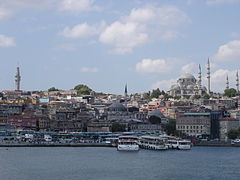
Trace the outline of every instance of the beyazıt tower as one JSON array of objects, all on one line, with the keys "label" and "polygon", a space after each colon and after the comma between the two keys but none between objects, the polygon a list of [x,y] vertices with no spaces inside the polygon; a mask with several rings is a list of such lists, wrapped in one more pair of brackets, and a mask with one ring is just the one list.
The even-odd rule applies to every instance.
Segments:
[{"label": "beyaz\u0131t tower", "polygon": [[15,89],[16,91],[20,91],[20,84],[21,78],[20,73],[20,69],[18,66],[17,69],[15,77]]},{"label": "beyaz\u0131t tower", "polygon": [[211,94],[210,85],[210,62],[208,57],[207,71],[208,87],[208,94],[210,95]]}]

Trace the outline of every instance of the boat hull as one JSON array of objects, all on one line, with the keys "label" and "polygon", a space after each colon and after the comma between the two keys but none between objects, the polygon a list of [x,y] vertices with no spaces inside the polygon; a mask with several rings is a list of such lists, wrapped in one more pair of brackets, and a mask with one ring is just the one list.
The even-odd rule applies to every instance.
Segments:
[{"label": "boat hull", "polygon": [[118,145],[117,148],[118,151],[138,151],[139,149],[139,145]]}]

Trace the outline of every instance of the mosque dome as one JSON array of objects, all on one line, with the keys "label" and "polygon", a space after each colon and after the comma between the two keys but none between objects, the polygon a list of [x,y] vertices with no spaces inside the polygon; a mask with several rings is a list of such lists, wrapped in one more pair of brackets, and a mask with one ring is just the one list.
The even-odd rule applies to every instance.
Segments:
[{"label": "mosque dome", "polygon": [[127,111],[127,108],[121,103],[118,102],[111,104],[108,109],[110,110],[108,111]]},{"label": "mosque dome", "polygon": [[161,118],[163,117],[163,116],[162,112],[158,109],[154,109],[156,110],[149,111],[148,114],[149,117],[154,116]]},{"label": "mosque dome", "polygon": [[185,73],[179,78],[184,79],[195,79],[195,78],[192,74],[188,73]]}]

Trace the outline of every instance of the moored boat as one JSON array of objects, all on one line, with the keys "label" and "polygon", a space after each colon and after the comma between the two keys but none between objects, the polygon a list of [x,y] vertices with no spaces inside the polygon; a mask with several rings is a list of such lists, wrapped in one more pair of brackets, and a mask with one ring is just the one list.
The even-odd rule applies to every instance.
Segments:
[{"label": "moored boat", "polygon": [[141,137],[139,142],[140,148],[152,150],[167,150],[168,148],[168,147],[165,142],[165,139],[162,138],[157,136],[143,136]]},{"label": "moored boat", "polygon": [[136,136],[120,136],[118,140],[117,150],[120,151],[138,151],[139,149],[138,141],[138,137]]}]

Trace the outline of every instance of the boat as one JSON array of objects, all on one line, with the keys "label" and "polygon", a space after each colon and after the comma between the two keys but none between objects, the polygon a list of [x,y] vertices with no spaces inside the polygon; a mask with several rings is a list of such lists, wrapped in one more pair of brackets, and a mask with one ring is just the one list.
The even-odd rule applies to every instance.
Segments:
[{"label": "boat", "polygon": [[168,148],[168,146],[166,144],[165,139],[162,138],[158,136],[142,136],[140,139],[139,143],[140,147],[140,148],[144,149],[155,150],[167,150]]},{"label": "boat", "polygon": [[118,140],[117,149],[119,151],[137,151],[139,150],[138,137],[136,136],[120,136]]},{"label": "boat", "polygon": [[191,148],[191,141],[187,140],[178,140],[178,145],[177,149],[182,150],[190,150]]},{"label": "boat", "polygon": [[190,150],[191,148],[191,141],[183,139],[178,138],[173,136],[162,136],[162,138],[166,140],[166,145],[167,145],[169,149],[187,150]]}]

